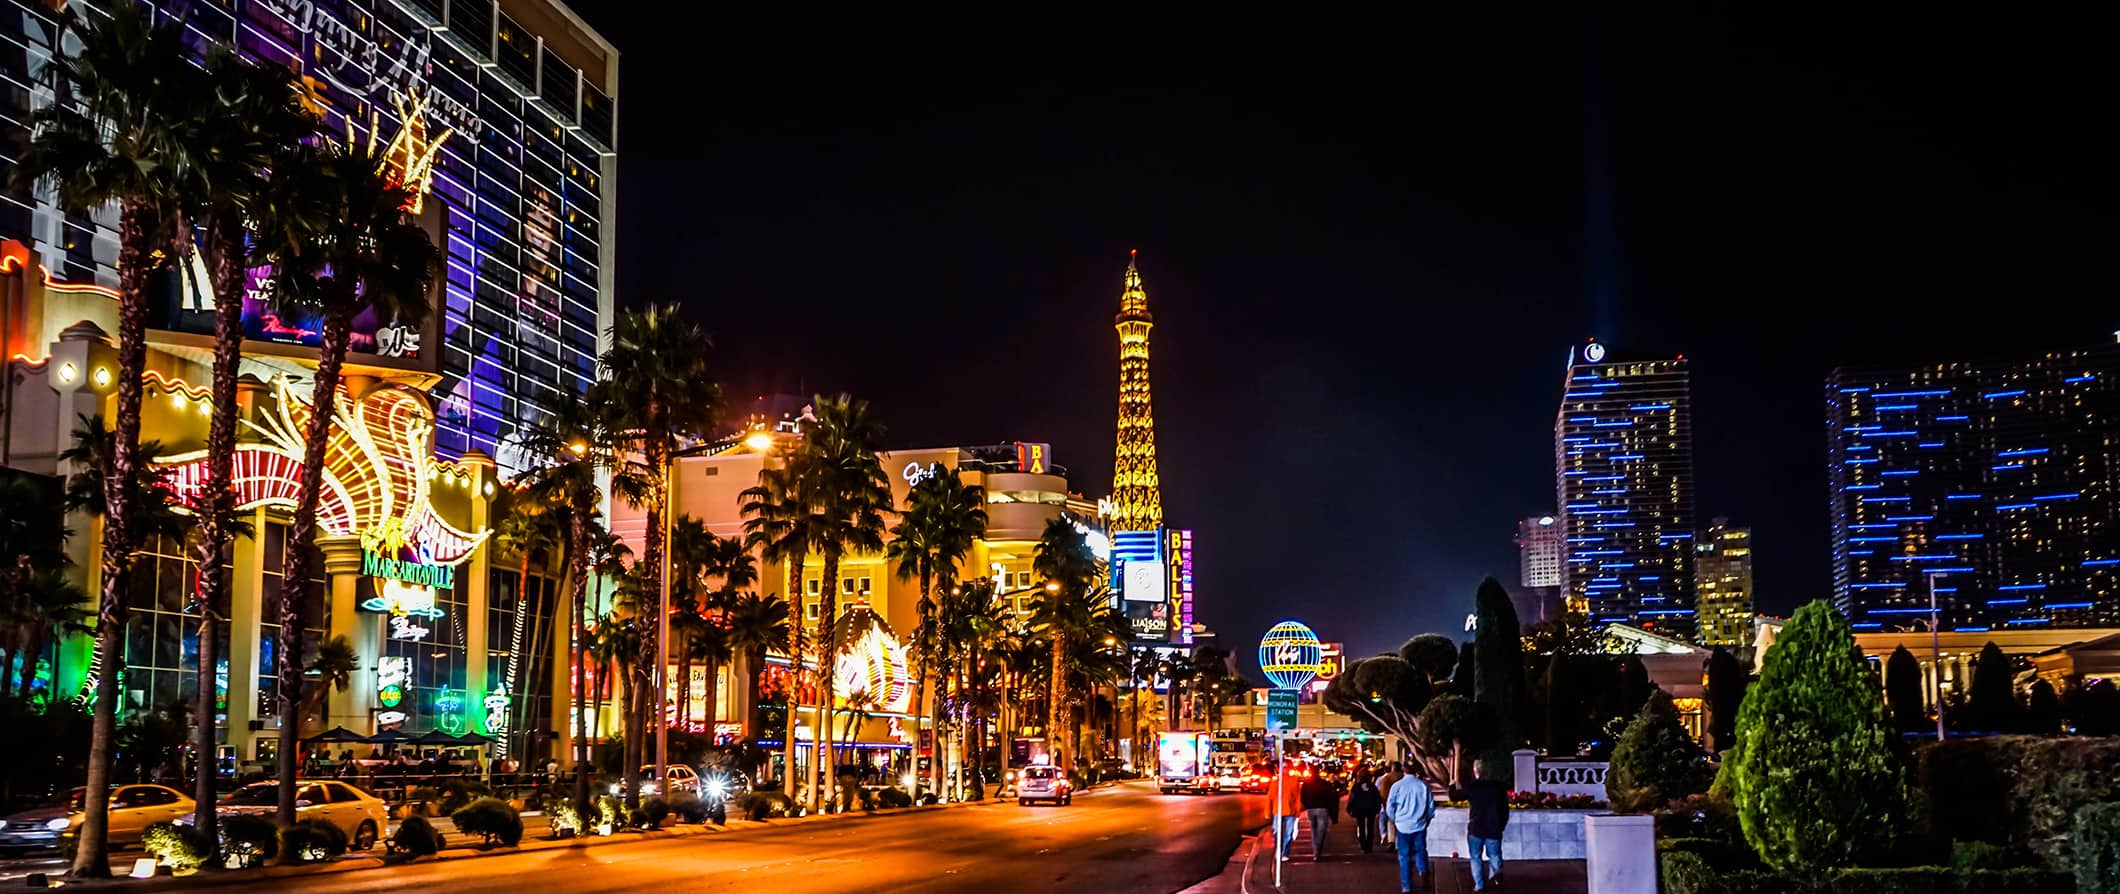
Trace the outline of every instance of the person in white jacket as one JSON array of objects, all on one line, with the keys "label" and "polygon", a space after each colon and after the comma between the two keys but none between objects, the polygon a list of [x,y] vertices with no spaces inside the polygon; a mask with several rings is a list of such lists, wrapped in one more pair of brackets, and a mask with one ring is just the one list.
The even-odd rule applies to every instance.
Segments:
[{"label": "person in white jacket", "polygon": [[1427,828],[1435,810],[1435,800],[1426,782],[1416,776],[1409,775],[1389,788],[1383,814],[1393,826],[1402,892],[1409,894],[1413,891],[1413,873],[1417,870],[1426,888],[1430,879],[1426,839]]}]

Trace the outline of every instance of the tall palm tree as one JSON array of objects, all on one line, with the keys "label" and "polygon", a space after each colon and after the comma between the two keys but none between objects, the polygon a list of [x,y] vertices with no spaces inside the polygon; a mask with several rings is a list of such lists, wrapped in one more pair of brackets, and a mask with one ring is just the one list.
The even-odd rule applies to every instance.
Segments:
[{"label": "tall palm tree", "polygon": [[[535,622],[544,615],[533,595],[530,572],[533,559],[563,547],[566,536],[566,512],[563,508],[544,503],[521,491],[509,490],[503,502],[500,522],[493,527],[497,551],[517,558],[517,573],[510,627],[509,660],[504,671],[503,687],[510,694],[523,692],[519,673],[524,656],[542,640]],[[514,750],[505,737],[496,746],[495,759],[510,755]],[[521,727],[511,724],[511,732]]]},{"label": "tall palm tree", "polygon": [[190,62],[190,53],[174,23],[155,27],[148,14],[131,4],[119,4],[106,16],[66,17],[79,41],[64,41],[43,73],[58,100],[34,112],[29,142],[15,164],[18,182],[52,187],[62,208],[82,216],[111,203],[119,205],[118,313],[115,426],[102,559],[96,651],[109,671],[97,677],[85,794],[85,813],[70,874],[78,877],[107,877],[107,805],[116,716],[119,621],[135,555],[133,508],[126,487],[139,463],[150,278],[185,254],[187,221],[184,212],[200,191],[197,158],[200,146],[193,128],[200,96],[208,95],[205,73]]},{"label": "tall palm tree", "polygon": [[[935,584],[939,581],[944,590],[951,588],[958,568],[977,541],[984,536],[987,520],[983,488],[964,484],[957,469],[937,469],[910,487],[900,522],[891,529],[893,538],[885,552],[900,580],[918,579],[919,587],[918,614],[924,629],[934,609]],[[925,707],[934,644],[923,629],[916,630],[910,646],[915,684],[914,710],[921,713],[932,729],[933,714]],[[930,761],[938,774],[940,761]]]},{"label": "tall palm tree", "polygon": [[1048,522],[1034,551],[1033,567],[1035,572],[1052,586],[1032,606],[1032,627],[1049,640],[1048,673],[1047,737],[1049,742],[1057,740],[1067,702],[1065,689],[1068,641],[1071,636],[1087,632],[1090,619],[1081,611],[1096,576],[1095,562],[1084,535],[1064,516]]},{"label": "tall palm tree", "polygon": [[635,686],[629,688],[639,721],[638,733],[628,735],[626,802],[629,809],[639,806],[639,774],[649,724],[663,721],[649,715],[647,694],[666,671],[658,665],[658,626],[669,609],[661,580],[665,557],[669,467],[682,439],[711,429],[719,412],[720,391],[711,381],[706,361],[710,342],[703,329],[683,319],[678,307],[651,306],[641,311],[621,312],[609,330],[609,346],[598,362],[607,379],[622,385],[611,392],[611,407],[624,422],[612,428],[626,433],[652,473],[645,482],[612,484],[615,492],[645,512],[643,593],[648,614],[634,673]]},{"label": "tall palm tree", "polygon": [[[776,595],[760,596],[746,593],[737,598],[729,613],[728,635],[730,650],[745,655],[748,668],[746,704],[756,707],[758,700],[759,682],[764,670],[767,651],[774,648],[787,649],[789,629],[785,601]],[[755,738],[761,731],[751,728],[750,717],[745,717],[745,738]]]},{"label": "tall palm tree", "polygon": [[[20,664],[18,695],[27,700],[47,646],[68,635],[94,633],[94,628],[87,623],[94,615],[81,607],[87,600],[86,592],[71,581],[62,569],[34,570],[20,582],[9,619]],[[56,663],[58,652],[54,651],[53,682],[59,678]]]},{"label": "tall palm tree", "polygon": [[703,719],[705,733],[711,737],[717,717],[715,707],[719,697],[719,669],[733,659],[735,653],[727,623],[726,614],[718,613],[713,617],[703,617],[685,641],[687,670],[692,663],[702,664],[706,669],[703,698],[706,715]]},{"label": "tall palm tree", "polygon": [[574,674],[572,706],[575,714],[575,798],[577,810],[588,816],[590,801],[587,769],[591,763],[589,736],[590,720],[586,653],[591,641],[588,620],[591,616],[588,583],[594,563],[623,547],[602,528],[597,518],[605,476],[627,475],[632,467],[622,460],[600,404],[607,399],[606,389],[594,385],[580,401],[563,401],[544,419],[518,435],[519,453],[529,468],[520,480],[523,498],[546,506],[564,517],[565,541],[561,574],[562,588],[553,616],[569,620],[569,655]]},{"label": "tall palm tree", "polygon": [[207,840],[217,840],[217,764],[204,758],[215,751],[216,695],[212,680],[219,662],[217,626],[227,604],[236,515],[233,464],[237,434],[237,388],[243,338],[241,314],[250,259],[245,223],[271,195],[264,176],[274,161],[316,131],[318,122],[299,99],[294,73],[290,68],[242,59],[232,48],[222,44],[209,53],[204,68],[210,88],[197,121],[202,192],[195,212],[214,299],[214,356],[210,392],[205,484],[193,507],[200,520],[195,550],[199,565],[192,602],[199,615],[197,700],[193,743],[198,759],[194,778],[195,826]]},{"label": "tall palm tree", "polygon": [[350,141],[297,147],[274,160],[270,185],[275,199],[257,207],[258,232],[264,255],[274,265],[274,301],[318,307],[323,320],[295,508],[283,552],[283,587],[278,606],[279,630],[275,653],[281,723],[278,735],[278,823],[292,826],[296,813],[297,732],[292,719],[302,692],[300,597],[309,574],[309,555],[316,528],[327,437],[335,425],[342,367],[349,348],[353,319],[362,312],[411,325],[431,313],[430,294],[442,260],[430,236],[408,210],[418,195],[395,174],[385,147]]},{"label": "tall palm tree", "polygon": [[849,554],[874,554],[883,550],[884,515],[893,510],[889,482],[878,457],[884,427],[870,414],[868,403],[845,394],[830,398],[819,396],[815,403],[815,421],[805,428],[803,439],[790,466],[805,483],[800,490],[812,496],[816,521],[817,545],[823,562],[820,604],[821,629],[820,685],[819,784],[831,803],[837,775],[828,723],[833,705],[836,661],[840,644],[836,640],[838,575],[842,559]]},{"label": "tall palm tree", "polygon": [[318,726],[329,726],[327,698],[332,691],[344,691],[350,687],[353,675],[359,668],[359,658],[350,640],[344,635],[331,637],[319,643],[316,653],[305,669],[305,688],[296,725],[301,725],[313,716],[319,717]]},{"label": "tall palm tree", "polygon": [[805,563],[818,538],[818,518],[792,466],[796,458],[789,457],[787,466],[762,468],[756,484],[740,493],[739,512],[744,516],[743,539],[746,548],[756,550],[764,561],[780,563],[785,569],[789,636],[786,648],[791,664],[785,725],[782,785],[784,795],[796,797],[798,698],[807,674],[804,647]]},{"label": "tall palm tree", "polygon": [[[15,635],[7,644],[12,653],[0,659],[0,697],[11,692],[10,661],[21,660],[21,694],[27,698],[42,647],[32,647],[31,641],[41,624],[38,594],[49,589],[37,580],[41,576],[55,576],[72,562],[61,547],[71,534],[64,526],[63,502],[53,500],[49,490],[24,477],[10,477],[0,480],[0,609],[14,626]],[[76,603],[87,601],[84,595]]]}]

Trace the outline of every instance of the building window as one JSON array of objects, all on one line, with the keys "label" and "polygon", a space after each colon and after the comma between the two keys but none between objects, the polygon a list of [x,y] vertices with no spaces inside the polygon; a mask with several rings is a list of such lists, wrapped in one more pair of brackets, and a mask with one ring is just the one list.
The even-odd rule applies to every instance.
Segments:
[{"label": "building window", "polygon": [[805,618],[811,621],[815,621],[819,618],[820,612],[819,604],[815,602],[808,602],[805,606]]}]

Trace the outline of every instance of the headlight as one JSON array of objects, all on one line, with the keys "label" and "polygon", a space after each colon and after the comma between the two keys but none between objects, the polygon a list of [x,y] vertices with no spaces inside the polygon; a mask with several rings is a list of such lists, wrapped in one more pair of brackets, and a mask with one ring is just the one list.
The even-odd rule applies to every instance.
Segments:
[{"label": "headlight", "polygon": [[50,820],[44,825],[46,829],[52,831],[63,831],[69,828],[72,823],[71,817],[58,817]]}]

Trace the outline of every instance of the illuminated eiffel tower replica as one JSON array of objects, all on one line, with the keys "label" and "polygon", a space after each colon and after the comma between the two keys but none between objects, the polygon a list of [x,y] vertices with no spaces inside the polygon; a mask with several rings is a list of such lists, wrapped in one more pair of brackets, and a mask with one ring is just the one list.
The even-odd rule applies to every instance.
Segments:
[{"label": "illuminated eiffel tower replica", "polygon": [[1125,273],[1120,310],[1114,320],[1120,343],[1119,398],[1114,474],[1109,508],[1104,517],[1110,532],[1158,531],[1163,522],[1150,389],[1150,332],[1154,322],[1133,257]]}]

